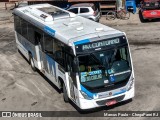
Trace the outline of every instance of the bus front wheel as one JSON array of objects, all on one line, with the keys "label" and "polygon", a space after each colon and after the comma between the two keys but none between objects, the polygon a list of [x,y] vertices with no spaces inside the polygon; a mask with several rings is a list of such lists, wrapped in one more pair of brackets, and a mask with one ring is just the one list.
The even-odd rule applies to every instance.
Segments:
[{"label": "bus front wheel", "polygon": [[33,71],[36,71],[36,69],[32,55],[30,55],[30,64]]},{"label": "bus front wheel", "polygon": [[66,88],[64,82],[63,85],[63,96],[64,100],[66,103],[69,102],[69,98],[68,97]]}]

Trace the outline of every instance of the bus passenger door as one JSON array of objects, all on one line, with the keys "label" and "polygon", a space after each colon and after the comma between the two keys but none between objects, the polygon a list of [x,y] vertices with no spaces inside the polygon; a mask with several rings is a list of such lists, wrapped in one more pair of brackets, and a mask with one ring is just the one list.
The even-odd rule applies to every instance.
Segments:
[{"label": "bus passenger door", "polygon": [[67,56],[67,63],[66,67],[67,65],[68,74],[69,86],[70,96],[72,100],[76,101],[77,97],[77,94],[75,94],[77,91],[76,74],[76,73],[74,69],[74,58],[72,56],[68,55]]},{"label": "bus passenger door", "polygon": [[43,34],[38,33],[40,32],[35,31],[34,33],[35,39],[36,49],[37,61],[38,59],[37,63],[38,61],[38,69],[41,70],[42,70],[43,66],[42,57],[43,59],[43,51],[42,53],[43,49]]},{"label": "bus passenger door", "polygon": [[[35,37],[36,43],[38,47],[39,50],[37,56],[38,54],[39,60],[40,58],[40,63],[39,63],[41,67],[40,68],[41,72],[45,73],[46,71],[49,75],[50,71],[50,69],[48,67],[48,61],[52,61],[50,60],[51,58],[49,56],[51,52],[52,54],[52,48],[49,47],[52,46],[52,39],[46,38],[46,35],[45,36],[43,32],[41,35],[39,30],[39,32],[35,31]],[[45,40],[45,44],[44,41],[44,36],[46,39]],[[51,46],[46,46],[49,45]]]}]

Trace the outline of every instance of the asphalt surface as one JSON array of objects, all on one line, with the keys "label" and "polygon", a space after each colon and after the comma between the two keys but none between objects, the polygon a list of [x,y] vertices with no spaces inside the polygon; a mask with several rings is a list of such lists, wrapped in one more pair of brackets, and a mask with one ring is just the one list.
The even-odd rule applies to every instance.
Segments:
[{"label": "asphalt surface", "polygon": [[[41,74],[33,71],[28,63],[17,50],[15,40],[12,19],[9,15],[7,10],[6,14],[5,12],[0,11],[0,67],[0,111],[63,111],[77,111],[75,105],[71,103],[64,103],[62,94],[59,93],[54,85]],[[160,40],[160,21],[157,21],[145,23],[140,23],[136,14],[134,23],[132,25],[130,20],[129,25],[119,21],[114,24],[114,21],[110,22],[106,21],[102,18],[101,22],[119,30],[126,32],[130,44],[135,74],[135,96],[132,101],[129,101],[118,104],[111,107],[105,107],[99,108],[93,112],[87,114],[93,115],[95,113],[99,113],[103,111],[160,111],[160,46],[159,48]],[[142,117],[132,118],[125,117],[119,118],[114,117],[110,118],[103,117],[99,118],[93,117],[87,118],[87,120],[100,119],[108,120],[121,119],[126,120],[131,119],[146,120],[146,119],[150,120],[151,118],[147,118]],[[8,15],[8,19],[2,20],[5,14]],[[75,119],[86,119],[82,117],[80,117]],[[37,120],[40,120],[44,118],[34,118]],[[55,118],[45,118],[51,120]],[[74,118],[64,118],[69,120]],[[25,119],[29,120],[32,118],[27,118]],[[158,120],[158,118],[152,118],[153,119]],[[56,118],[58,119],[65,119],[63,118]],[[18,118],[13,118],[16,120]]]}]

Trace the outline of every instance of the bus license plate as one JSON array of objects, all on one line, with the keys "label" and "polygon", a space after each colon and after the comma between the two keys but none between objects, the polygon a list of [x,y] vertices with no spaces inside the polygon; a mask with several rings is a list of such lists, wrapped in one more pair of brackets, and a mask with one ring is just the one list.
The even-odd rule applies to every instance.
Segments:
[{"label": "bus license plate", "polygon": [[105,103],[107,104],[105,105],[110,106],[116,104],[118,102],[116,100],[112,100]]}]

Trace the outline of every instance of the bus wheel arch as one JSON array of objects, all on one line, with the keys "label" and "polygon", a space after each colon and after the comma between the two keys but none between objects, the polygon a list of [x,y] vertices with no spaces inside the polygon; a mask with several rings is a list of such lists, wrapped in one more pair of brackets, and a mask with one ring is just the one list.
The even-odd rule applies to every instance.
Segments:
[{"label": "bus wheel arch", "polygon": [[32,53],[30,51],[28,52],[29,58],[29,62],[33,71],[36,71],[35,63],[34,62]]}]

